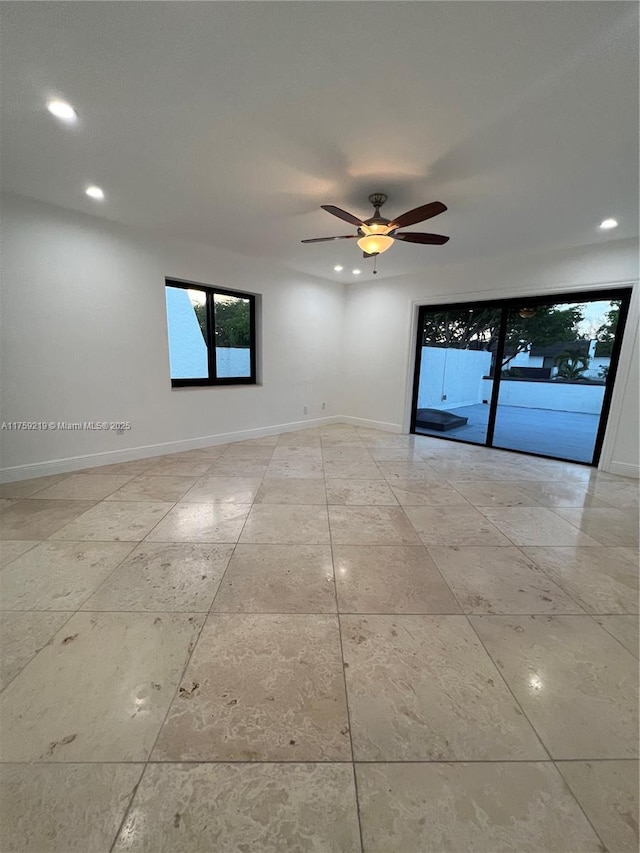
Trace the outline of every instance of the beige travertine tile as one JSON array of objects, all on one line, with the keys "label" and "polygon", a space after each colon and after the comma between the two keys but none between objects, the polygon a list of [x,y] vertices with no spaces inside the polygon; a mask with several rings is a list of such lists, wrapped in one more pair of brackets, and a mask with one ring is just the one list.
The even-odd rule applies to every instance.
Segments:
[{"label": "beige travertine tile", "polygon": [[261,853],[314,853],[322,851],[338,853],[361,853],[353,771],[350,765],[330,764],[150,764],[135,795],[132,808],[114,848],[114,853],[143,853],[193,853],[197,851],[255,851]]},{"label": "beige travertine tile", "polygon": [[38,492],[38,499],[88,500],[97,501],[104,499],[130,480],[135,474],[126,474],[79,473],[68,476],[63,480]]},{"label": "beige travertine tile", "polygon": [[465,613],[580,613],[584,612],[573,600],[517,548],[511,547],[491,547],[439,548],[429,548],[430,554]]},{"label": "beige travertine tile", "polygon": [[239,541],[244,544],[251,543],[280,544],[329,544],[329,529],[326,506],[255,504],[249,513]]},{"label": "beige travertine tile", "polygon": [[517,486],[509,482],[493,480],[481,481],[450,481],[452,486],[474,506],[528,506],[535,505],[535,501]]},{"label": "beige travertine tile", "polygon": [[216,458],[223,455],[229,444],[219,444],[196,448],[170,455],[168,458],[172,458],[178,460],[192,462],[204,462],[208,460],[211,462]]},{"label": "beige travertine tile", "polygon": [[53,636],[56,632],[70,617],[73,613],[57,612],[0,612],[0,647],[2,651],[0,658],[0,690],[4,689],[7,685]]},{"label": "beige travertine tile", "polygon": [[282,448],[311,447],[320,448],[321,444],[320,439],[320,432],[317,430],[302,430],[298,431],[288,432],[282,434],[278,437],[277,448]]},{"label": "beige travertine tile", "polygon": [[213,460],[213,462],[206,473],[218,477],[231,477],[262,478],[267,470],[267,460],[252,458],[246,459],[235,457],[227,457],[224,455]]},{"label": "beige travertine tile", "polygon": [[309,446],[280,446],[276,447],[271,458],[270,465],[280,464],[293,465],[316,463],[320,466],[323,460],[323,453],[320,445],[311,447]]},{"label": "beige travertine tile", "polygon": [[181,691],[172,706],[153,752],[153,760],[280,761],[345,761],[351,758],[338,625],[336,616],[320,615],[210,614],[181,683]]},{"label": "beige travertine tile", "polygon": [[476,508],[467,504],[463,506],[405,506],[404,509],[411,523],[418,533],[422,542],[427,546],[508,546],[512,543]]},{"label": "beige travertine tile", "polygon": [[129,802],[144,768],[143,764],[109,764],[21,765],[5,766],[0,777],[2,795],[0,799],[3,829],[3,850],[9,853],[107,853],[125,815]]},{"label": "beige travertine tile", "polygon": [[447,485],[445,479],[436,471],[432,465],[424,462],[386,462],[380,461],[377,465],[381,473],[385,479],[391,482],[398,480],[414,480],[427,481],[434,484]]},{"label": "beige travertine tile", "polygon": [[175,502],[181,499],[190,488],[197,482],[197,478],[167,475],[150,475],[142,474],[135,477],[111,494],[106,500],[135,501],[158,501]]},{"label": "beige travertine tile", "polygon": [[325,478],[332,479],[371,480],[376,480],[384,482],[383,475],[373,461],[353,460],[345,459],[343,460],[324,461],[324,468]]},{"label": "beige travertine tile", "polygon": [[463,853],[601,853],[602,845],[552,763],[537,762],[495,762],[468,764],[434,764],[424,763],[356,765],[359,801],[364,845],[367,853],[441,853],[448,851]]},{"label": "beige travertine tile", "polygon": [[352,544],[357,545],[380,544],[396,544],[419,545],[421,542],[402,509],[394,507],[361,507],[329,506],[329,515],[331,534],[333,544]]},{"label": "beige travertine tile", "polygon": [[0,760],[12,762],[143,761],[147,758],[174,694],[192,644],[196,639],[204,617],[184,614],[110,613],[76,613],[61,630],[12,681],[0,696],[0,716],[3,722],[3,735],[0,741]]},{"label": "beige travertine tile", "polygon": [[274,504],[326,504],[327,500],[324,481],[319,479],[285,477],[287,478],[264,478],[255,498],[255,503]]},{"label": "beige travertine tile", "polygon": [[159,457],[151,457],[142,459],[126,462],[108,464],[82,469],[81,473],[86,474],[128,474],[132,477],[145,472],[151,465],[158,461]]},{"label": "beige travertine tile", "polygon": [[638,765],[636,761],[570,761],[557,763],[559,770],[610,853],[637,853],[639,848],[638,817],[638,800],[639,782]]},{"label": "beige travertine tile", "polygon": [[388,484],[383,480],[335,479],[329,479],[326,484],[327,498],[327,503],[331,505],[350,505],[354,506],[363,505],[371,506],[378,505],[392,505],[397,506],[398,502]]},{"label": "beige travertine tile", "polygon": [[240,545],[236,547],[222,584],[216,596],[212,611],[229,612],[304,613],[336,613],[335,590],[331,550],[328,545]]},{"label": "beige travertine tile", "polygon": [[614,637],[631,653],[637,658],[640,657],[639,640],[639,617],[636,615],[609,615],[595,617],[596,621],[609,633]]},{"label": "beige travertine tile", "polygon": [[639,539],[638,512],[611,508],[603,508],[587,507],[585,508],[555,508],[555,513],[603,545],[615,546],[638,547]]},{"label": "beige travertine tile", "polygon": [[14,505],[0,513],[0,539],[5,540],[44,540],[83,514],[95,505],[95,501],[40,500],[32,498],[24,500],[17,500]]},{"label": "beige travertine tile", "polygon": [[333,548],[337,592],[340,611],[350,613],[459,613],[460,609],[450,590],[424,547],[420,546],[358,546],[338,545]]},{"label": "beige travertine tile", "polygon": [[322,463],[319,461],[302,459],[290,461],[277,459],[271,461],[266,471],[265,475],[266,479],[273,478],[286,478],[323,480],[324,474]]},{"label": "beige travertine tile", "polygon": [[361,461],[369,464],[373,464],[373,458],[371,453],[364,447],[358,444],[354,444],[344,447],[328,446],[324,446],[321,453],[322,462],[339,462],[343,461],[348,462]]},{"label": "beige travertine tile", "polygon": [[429,760],[438,761],[544,759],[546,754],[536,735],[503,682],[497,669],[463,616],[340,616],[354,755],[356,761],[388,761]]},{"label": "beige travertine tile", "polygon": [[601,480],[596,480],[589,485],[589,490],[601,501],[607,506],[616,507],[628,510],[638,508],[640,501],[640,484],[638,480],[617,478],[613,481]]},{"label": "beige travertine tile", "polygon": [[638,613],[638,568],[629,561],[623,548],[589,547],[530,547],[523,549],[524,553],[551,578],[571,595],[578,604],[591,613]]},{"label": "beige travertine tile", "polygon": [[638,673],[636,659],[589,616],[470,616],[470,620],[552,757],[556,759],[628,758],[637,757]]},{"label": "beige travertine tile", "polygon": [[479,511],[484,515],[517,546],[594,546],[599,544],[596,540],[581,532],[573,525],[559,517],[554,511],[539,507],[480,507]]},{"label": "beige travertine tile", "polygon": [[549,508],[560,507],[604,506],[605,504],[588,491],[588,483],[582,483],[555,481],[527,481],[511,483],[531,499],[528,505],[535,505]]},{"label": "beige travertine tile", "polygon": [[255,497],[261,482],[261,478],[227,477],[220,477],[208,475],[199,479],[195,484],[180,500],[184,503],[209,503],[228,502],[232,503],[251,504]]},{"label": "beige travertine tile", "polygon": [[6,540],[0,542],[0,569],[7,565],[15,559],[32,548],[40,542],[37,540],[18,540],[14,541]]},{"label": "beige travertine tile", "polygon": [[110,611],[122,610],[208,612],[233,551],[233,545],[178,543],[165,544],[145,542],[138,546],[116,570],[83,605],[83,610]]},{"label": "beige travertine tile", "polygon": [[401,447],[374,446],[367,448],[371,456],[376,463],[383,462],[403,463],[404,462],[421,462],[425,461],[417,450],[413,446]]},{"label": "beige travertine tile", "polygon": [[188,459],[184,460],[179,458],[163,457],[149,465],[144,472],[147,475],[175,476],[192,477],[200,477],[211,471],[212,465],[218,458],[218,455],[212,459],[204,458]]},{"label": "beige travertine tile", "polygon": [[226,446],[223,455],[225,460],[234,459],[244,459],[269,460],[273,454],[275,445],[266,445],[250,443],[237,443]]},{"label": "beige travertine tile", "polygon": [[30,497],[36,494],[46,488],[65,479],[70,475],[67,473],[62,473],[36,478],[0,484],[0,498],[22,499]]},{"label": "beige travertine tile", "polygon": [[443,485],[421,480],[390,480],[389,484],[394,494],[402,506],[431,506],[468,505],[468,501],[457,490],[447,483]]},{"label": "beige travertine tile", "polygon": [[230,503],[178,503],[148,535],[148,541],[169,542],[208,542],[233,543],[237,541],[250,509],[250,504]]},{"label": "beige travertine tile", "polygon": [[51,538],[58,540],[103,541],[140,541],[151,531],[173,506],[172,502],[130,501],[103,501],[79,516],[73,521],[60,528]]},{"label": "beige travertine tile", "polygon": [[478,461],[478,457],[472,458],[467,457],[455,459],[436,459],[430,460],[430,467],[440,476],[450,482],[477,481],[506,481],[518,479],[522,473],[522,469],[518,470],[511,463],[497,459],[493,461]]},{"label": "beige travertine tile", "polygon": [[74,611],[104,581],[131,551],[133,543],[117,542],[68,542],[49,540],[38,545],[12,562],[0,575],[0,607],[4,610],[51,610]]}]

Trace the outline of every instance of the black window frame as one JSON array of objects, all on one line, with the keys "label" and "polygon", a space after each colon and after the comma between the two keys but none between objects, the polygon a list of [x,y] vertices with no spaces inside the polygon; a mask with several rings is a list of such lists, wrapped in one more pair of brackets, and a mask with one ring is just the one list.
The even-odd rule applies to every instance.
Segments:
[{"label": "black window frame", "polygon": [[604,442],[610,411],[614,387],[632,296],[632,286],[626,285],[617,287],[566,292],[552,292],[532,296],[501,298],[477,301],[428,304],[418,305],[418,322],[414,361],[413,389],[411,409],[410,433],[420,435],[416,428],[418,396],[419,392],[422,338],[421,331],[426,313],[451,310],[496,308],[502,310],[502,316],[496,353],[496,364],[501,364],[504,353],[509,310],[518,307],[533,307],[555,304],[620,300],[620,310],[615,338],[610,358],[610,364],[605,384],[605,389],[596,436],[593,455],[589,463],[548,454],[503,447],[493,443],[502,377],[499,369],[494,374],[486,436],[483,443],[466,441],[452,436],[428,434],[430,438],[495,449],[534,457],[547,458],[573,464],[598,467]]},{"label": "black window frame", "polygon": [[[222,288],[210,285],[166,278],[165,283],[165,294],[168,287],[190,290],[197,290],[205,294],[206,299],[207,333],[208,370],[209,376],[205,378],[170,378],[172,388],[187,387],[200,387],[242,385],[257,385],[256,324],[256,295],[244,292]],[[215,315],[214,300],[216,295],[229,296],[248,300],[250,312],[250,375],[239,377],[216,377],[217,364],[215,338]],[[170,328],[167,324],[167,335],[169,344]]]}]

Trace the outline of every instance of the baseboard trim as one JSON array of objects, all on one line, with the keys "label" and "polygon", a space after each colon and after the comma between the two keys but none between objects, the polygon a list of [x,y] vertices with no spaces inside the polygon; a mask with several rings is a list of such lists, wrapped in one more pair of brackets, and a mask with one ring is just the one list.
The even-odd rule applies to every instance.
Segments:
[{"label": "baseboard trim", "polygon": [[106,465],[185,451],[220,444],[230,443],[327,425],[347,422],[341,415],[279,424],[270,426],[162,443],[80,456],[55,459],[41,462],[8,467],[0,469],[0,483],[8,483],[60,473],[66,473]]},{"label": "baseboard trim", "polygon": [[402,433],[402,425],[348,416],[344,416],[340,421],[349,425],[358,426],[365,428],[375,429],[393,433]]},{"label": "baseboard trim", "polygon": [[604,469],[606,472],[630,478],[640,479],[640,466],[638,465],[627,463],[611,461]]}]

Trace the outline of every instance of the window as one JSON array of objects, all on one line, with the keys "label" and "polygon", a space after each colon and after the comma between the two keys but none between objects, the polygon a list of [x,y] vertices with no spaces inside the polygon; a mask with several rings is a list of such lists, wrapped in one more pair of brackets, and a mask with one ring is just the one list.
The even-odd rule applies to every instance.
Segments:
[{"label": "window", "polygon": [[171,382],[173,387],[229,384],[256,384],[256,350],[255,295],[224,290],[166,279],[166,296]]}]

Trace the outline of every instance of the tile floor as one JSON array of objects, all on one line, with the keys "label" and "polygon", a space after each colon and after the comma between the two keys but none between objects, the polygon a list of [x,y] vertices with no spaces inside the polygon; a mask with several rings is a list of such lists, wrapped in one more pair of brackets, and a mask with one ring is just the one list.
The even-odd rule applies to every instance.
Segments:
[{"label": "tile floor", "polygon": [[638,851],[638,483],[579,466],[446,442],[338,425],[0,486],[0,631],[4,653],[0,673],[3,853],[139,853],[296,853],[452,853]]}]

